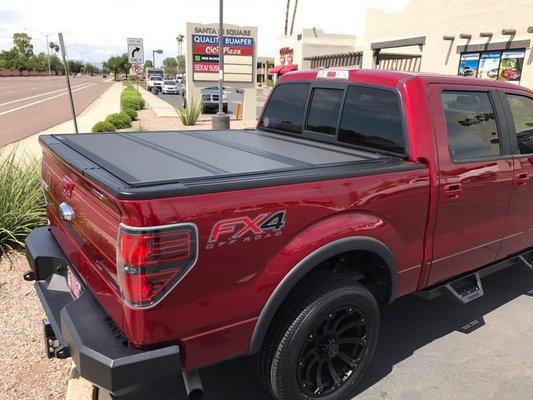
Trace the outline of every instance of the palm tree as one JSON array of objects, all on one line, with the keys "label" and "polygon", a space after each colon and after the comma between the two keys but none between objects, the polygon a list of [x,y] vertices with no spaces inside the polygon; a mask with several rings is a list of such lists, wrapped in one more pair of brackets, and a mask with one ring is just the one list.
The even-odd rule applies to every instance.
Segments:
[{"label": "palm tree", "polygon": [[288,33],[288,24],[289,14],[290,4],[290,0],[287,0],[286,7],[285,23],[284,28],[284,34],[287,35]]},{"label": "palm tree", "polygon": [[178,56],[182,54],[182,46],[185,36],[182,34],[181,34],[177,36],[176,39],[178,43]]},{"label": "palm tree", "polygon": [[296,13],[298,5],[298,0],[295,0],[295,3],[293,11],[292,20],[290,31],[290,35],[292,36],[293,35],[293,31],[294,27]]}]

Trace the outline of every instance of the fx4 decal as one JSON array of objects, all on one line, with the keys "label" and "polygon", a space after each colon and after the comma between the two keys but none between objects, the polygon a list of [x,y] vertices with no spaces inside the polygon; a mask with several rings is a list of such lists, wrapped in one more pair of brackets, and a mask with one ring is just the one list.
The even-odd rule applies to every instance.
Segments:
[{"label": "fx4 decal", "polygon": [[222,220],[215,223],[210,233],[206,249],[210,249],[216,247],[220,247],[227,244],[234,244],[241,240],[245,242],[281,235],[281,231],[285,224],[285,210],[272,213],[263,213],[253,217],[245,216]]}]

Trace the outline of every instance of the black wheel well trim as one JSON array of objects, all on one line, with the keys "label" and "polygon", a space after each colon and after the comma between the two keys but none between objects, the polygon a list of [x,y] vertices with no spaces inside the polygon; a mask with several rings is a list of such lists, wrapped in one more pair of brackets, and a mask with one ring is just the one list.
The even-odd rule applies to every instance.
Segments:
[{"label": "black wheel well trim", "polygon": [[382,242],[375,238],[362,236],[353,236],[336,240],[327,244],[312,252],[297,264],[283,279],[273,292],[266,303],[261,312],[253,332],[250,347],[249,354],[256,354],[261,348],[269,327],[277,311],[289,293],[303,277],[315,267],[330,258],[343,253],[351,251],[366,251],[374,253],[381,257],[385,262],[390,273],[391,281],[391,292],[389,302],[393,301],[395,297],[397,281],[397,266],[392,251]]}]

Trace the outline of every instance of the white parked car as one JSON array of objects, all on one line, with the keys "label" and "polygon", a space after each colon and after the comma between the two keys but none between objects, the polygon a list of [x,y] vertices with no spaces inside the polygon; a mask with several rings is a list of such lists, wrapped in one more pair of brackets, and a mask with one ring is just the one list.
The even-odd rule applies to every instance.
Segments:
[{"label": "white parked car", "polygon": [[173,80],[164,80],[162,86],[162,93],[164,94],[168,93],[169,94],[182,94],[180,85],[175,81]]},{"label": "white parked car", "polygon": [[158,90],[162,88],[163,80],[160,76],[151,76],[147,81],[147,88],[150,92],[151,91],[157,86]]}]

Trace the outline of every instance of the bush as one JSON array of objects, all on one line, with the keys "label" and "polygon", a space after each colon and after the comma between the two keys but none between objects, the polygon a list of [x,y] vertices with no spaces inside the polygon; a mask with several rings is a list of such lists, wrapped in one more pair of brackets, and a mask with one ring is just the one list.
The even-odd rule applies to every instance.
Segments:
[{"label": "bush", "polygon": [[136,120],[138,115],[137,111],[135,109],[131,108],[124,108],[123,107],[122,112],[128,115],[132,120]]},{"label": "bush", "polygon": [[140,96],[139,96],[135,95],[124,95],[121,97],[120,104],[122,109],[131,108],[129,109],[139,110],[143,109],[145,107],[145,103],[144,99]]},{"label": "bush", "polygon": [[93,126],[92,131],[93,133],[110,132],[115,132],[116,130],[115,126],[109,122],[105,121],[99,121]]},{"label": "bush", "polygon": [[105,121],[110,123],[117,129],[121,129],[128,128],[132,126],[131,122],[132,122],[131,118],[126,114],[122,112],[121,113],[117,113],[111,114],[106,117]]},{"label": "bush", "polygon": [[203,105],[200,99],[193,98],[187,108],[182,107],[177,109],[180,118],[183,125],[187,126],[191,126],[195,125],[203,109]]},{"label": "bush", "polygon": [[41,186],[40,169],[37,160],[33,159],[22,161],[16,155],[16,151],[12,152],[6,155],[0,155],[0,255],[12,249],[23,248],[25,238],[33,228],[46,224],[45,207],[44,198]]}]

